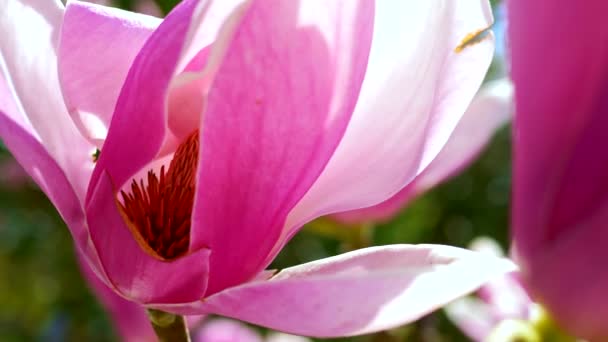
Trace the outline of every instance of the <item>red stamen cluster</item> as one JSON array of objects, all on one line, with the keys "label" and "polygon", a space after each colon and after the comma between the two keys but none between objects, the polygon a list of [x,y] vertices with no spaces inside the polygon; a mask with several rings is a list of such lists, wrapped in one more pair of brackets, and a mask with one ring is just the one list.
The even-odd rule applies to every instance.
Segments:
[{"label": "red stamen cluster", "polygon": [[131,224],[137,231],[146,244],[162,259],[169,260],[176,258],[186,253],[188,249],[196,179],[196,171],[198,160],[199,142],[198,130],[189,135],[178,147],[166,173],[163,165],[161,169],[159,178],[151,169],[147,175],[147,185],[144,185],[143,178],[138,184],[135,178],[132,182],[130,195],[121,190],[123,201],[121,208]]}]

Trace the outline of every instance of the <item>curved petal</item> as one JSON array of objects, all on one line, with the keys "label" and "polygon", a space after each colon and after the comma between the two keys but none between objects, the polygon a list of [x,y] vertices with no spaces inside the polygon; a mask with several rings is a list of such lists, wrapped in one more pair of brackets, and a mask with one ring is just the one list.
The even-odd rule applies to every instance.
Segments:
[{"label": "curved petal", "polygon": [[58,56],[59,60],[59,77],[68,110],[82,134],[99,148],[103,145],[119,93],[132,63],[145,41],[160,23],[161,19],[117,9],[78,1],[70,1],[67,6],[62,27]]},{"label": "curved petal", "polygon": [[[601,1],[573,2],[563,6],[551,3],[545,6],[532,2],[514,0],[509,3],[509,31],[512,50],[512,74],[516,91],[515,151],[514,170],[513,234],[527,287],[538,301],[549,309],[554,319],[574,334],[583,338],[600,341],[608,339],[608,327],[601,318],[608,314],[608,301],[601,289],[608,285],[608,279],[603,262],[608,259],[606,220],[608,216],[608,150],[604,148],[608,126],[608,63],[608,27],[602,23],[600,14],[608,10],[608,3]],[[560,43],[564,41],[572,41],[565,50]],[[531,72],[543,77],[532,77]]]},{"label": "curved petal", "polygon": [[84,211],[65,173],[38,140],[39,139],[28,130],[27,124],[23,123],[24,117],[15,103],[11,93],[8,89],[8,85],[1,69],[0,72],[0,137],[7,148],[26,171],[34,180],[55,206],[68,226],[76,243],[80,245],[85,243],[88,237],[84,222]]},{"label": "curved petal", "polygon": [[[194,48],[199,52],[205,47],[197,45],[207,43],[214,35],[203,34],[200,38],[197,32],[207,29],[213,32],[213,27],[221,19],[234,23],[239,21],[240,15],[223,17],[231,6],[209,6],[210,0],[188,0],[180,3],[164,20],[147,40],[132,64],[119,96],[106,141],[93,175],[90,190],[94,187],[102,171],[107,171],[115,184],[120,187],[134,175],[161,153],[165,154],[172,151],[166,145],[175,147],[176,138],[167,128],[168,123],[173,122],[169,117],[170,97],[176,81],[178,85],[184,85],[178,81],[181,65],[187,66],[191,61],[185,61]],[[221,57],[224,44],[220,41],[215,44],[218,56],[212,56],[209,63]],[[192,96],[198,95],[199,102],[203,103],[206,89],[201,89],[198,93],[191,91]],[[211,81],[210,72],[204,72],[206,84]],[[206,58],[197,63],[205,65]],[[174,113],[179,116],[193,113]],[[228,34],[223,40],[231,39]],[[195,113],[198,117],[203,113]],[[236,1],[226,1],[232,4]],[[186,81],[190,75],[185,75]]]},{"label": "curved petal", "polygon": [[605,225],[608,219],[608,204],[604,203],[597,213],[576,225],[569,234],[560,236],[553,244],[545,246],[542,250],[535,253],[534,258],[528,259],[522,268],[531,295],[546,308],[558,324],[565,329],[591,341],[605,341],[608,337],[608,329],[604,318],[608,313],[607,301],[605,290],[608,285],[608,277],[604,274],[606,255],[606,242],[608,238],[608,230]]},{"label": "curved petal", "polygon": [[433,160],[444,145],[481,83],[493,55],[493,39],[491,35],[483,41],[460,52],[454,50],[468,34],[489,26],[492,22],[491,9],[487,0],[465,1],[409,1],[377,1],[373,42],[367,73],[355,111],[344,137],[324,171],[306,195],[290,213],[281,243],[276,246],[274,255],[300,225],[320,215],[366,207],[387,200],[405,186]]},{"label": "curved petal", "polygon": [[150,342],[156,340],[156,335],[153,329],[143,306],[138,305],[137,303],[131,302],[119,296],[102,282],[79,255],[78,261],[82,274],[87,281],[91,289],[104,306],[113,322],[119,336],[126,342]]},{"label": "curved petal", "polygon": [[171,303],[191,302],[200,299],[204,294],[207,284],[209,250],[202,248],[194,252],[170,262],[159,261],[144,251],[138,244],[124,222],[118,211],[115,196],[115,189],[108,175],[103,173],[92,195],[92,199],[86,207],[87,220],[92,242],[99,255],[102,266],[112,286],[123,296],[140,304]]},{"label": "curved petal", "polygon": [[470,297],[464,297],[456,300],[448,304],[444,309],[449,319],[463,332],[473,341],[482,342],[487,341],[486,336],[487,338],[500,321],[494,314],[489,305],[476,298]]},{"label": "curved petal", "polygon": [[409,201],[443,181],[457,174],[473,162],[489,141],[498,128],[502,127],[511,118],[513,89],[509,80],[506,78],[486,83],[473,100],[444,147],[437,156],[415,179],[399,192],[388,200],[372,207],[334,214],[332,217],[342,222],[353,223],[364,221],[378,221],[389,220],[407,205]]},{"label": "curved petal", "polygon": [[193,14],[199,1],[184,1],[177,6],[147,40],[132,64],[120,94],[103,149],[94,171],[88,194],[90,196],[101,174],[105,171],[119,188],[143,167],[155,158],[165,138],[166,130],[166,97],[170,83],[175,73],[175,67],[179,59]]},{"label": "curved petal", "polygon": [[368,248],[286,269],[267,281],[259,281],[228,289],[205,299],[205,306],[210,312],[243,320],[290,333],[323,337],[363,334],[387,329],[416,320],[455,299],[472,291],[492,278],[513,270],[516,266],[506,259],[492,257],[453,247],[436,245],[395,245]]},{"label": "curved petal", "polygon": [[[0,62],[3,76],[10,86],[11,95],[20,113],[6,113],[23,128],[38,138],[38,141],[63,171],[68,182],[78,198],[83,201],[93,165],[91,154],[95,149],[80,134],[67,113],[60,90],[57,74],[57,63],[56,50],[61,22],[63,18],[63,5],[58,1],[16,0],[0,2]],[[14,119],[18,115],[20,119]]]},{"label": "curved petal", "polygon": [[[518,251],[525,260],[529,254],[540,251],[562,233],[568,234],[570,227],[592,215],[595,209],[608,202],[608,150],[596,148],[605,142],[605,132],[608,127],[608,101],[606,97],[608,82],[608,28],[599,21],[599,13],[608,9],[608,3],[601,1],[592,1],[585,5],[576,3],[568,6],[551,5],[550,11],[537,4],[533,5],[523,1],[514,1],[509,8],[510,34],[513,47],[512,74],[516,89],[517,114],[515,144],[514,232],[518,242]],[[565,52],[560,43],[562,39],[573,40],[573,44]],[[528,73],[533,71],[548,77],[534,77]],[[550,29],[558,22],[559,30]],[[542,44],[538,42],[538,37],[543,37]],[[555,55],[547,60],[546,55]]]},{"label": "curved petal", "polygon": [[202,127],[200,163],[191,240],[194,247],[205,245],[212,249],[210,283],[208,291],[212,293],[248,280],[265,267],[265,258],[277,239],[289,211],[307,190],[322,170],[342,135],[354,107],[367,61],[373,18],[373,3],[368,1],[307,1],[253,1],[229,44],[210,91]]}]

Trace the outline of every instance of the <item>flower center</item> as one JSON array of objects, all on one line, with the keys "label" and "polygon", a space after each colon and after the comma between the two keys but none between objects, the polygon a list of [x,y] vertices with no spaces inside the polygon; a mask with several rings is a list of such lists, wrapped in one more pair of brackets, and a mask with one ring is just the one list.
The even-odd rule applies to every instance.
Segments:
[{"label": "flower center", "polygon": [[198,129],[192,133],[180,144],[175,153],[166,172],[164,164],[160,170],[160,177],[151,170],[147,172],[147,185],[144,185],[143,178],[138,183],[134,178],[131,184],[131,193],[121,192],[123,203],[118,202],[124,218],[139,244],[149,253],[162,260],[169,260],[174,259],[186,253],[189,246],[191,223],[191,214],[193,207],[199,146]]}]

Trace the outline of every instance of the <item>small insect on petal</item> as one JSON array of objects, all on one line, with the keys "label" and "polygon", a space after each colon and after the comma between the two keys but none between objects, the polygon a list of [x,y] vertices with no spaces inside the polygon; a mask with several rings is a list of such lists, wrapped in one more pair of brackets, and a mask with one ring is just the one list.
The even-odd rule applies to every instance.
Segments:
[{"label": "small insect on petal", "polygon": [[485,28],[476,30],[467,34],[456,47],[454,50],[457,54],[461,52],[466,48],[477,44],[481,42],[491,36],[491,27],[487,27]]},{"label": "small insect on petal", "polygon": [[96,148],[94,152],[93,152],[91,156],[92,156],[92,160],[94,164],[95,163],[98,161],[100,154],[100,149]]}]

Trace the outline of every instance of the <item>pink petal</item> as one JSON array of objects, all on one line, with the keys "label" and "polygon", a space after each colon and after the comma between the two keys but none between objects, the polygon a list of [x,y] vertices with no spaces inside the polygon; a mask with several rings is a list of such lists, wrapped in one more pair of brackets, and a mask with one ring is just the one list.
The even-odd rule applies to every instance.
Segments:
[{"label": "pink petal", "polygon": [[434,159],[446,142],[481,83],[492,57],[494,41],[491,37],[458,53],[454,50],[467,34],[486,27],[492,23],[491,9],[487,0],[471,1],[396,1],[377,1],[374,35],[368,68],[356,109],[345,135],[324,171],[306,195],[290,213],[282,240],[275,248],[275,253],[300,225],[321,215],[371,206],[388,199],[404,187]]},{"label": "pink petal", "polygon": [[606,224],[608,217],[608,204],[604,203],[602,208],[598,208],[597,213],[593,214],[585,221],[573,227],[570,233],[561,237],[554,243],[546,246],[528,259],[522,268],[524,276],[532,296],[546,308],[559,325],[571,333],[591,341],[605,341],[608,337],[608,328],[604,317],[608,317],[608,299],[606,295],[606,288],[608,284],[608,277],[605,273],[606,249],[606,241],[608,241],[608,230]]},{"label": "pink petal", "polygon": [[[193,100],[186,106],[172,106],[170,99],[174,88],[184,84],[183,79],[204,80],[203,84],[209,83],[214,73],[206,69],[213,69],[213,64],[201,72],[202,76],[186,67],[215,36],[220,20],[225,20],[233,25],[240,19],[239,13],[226,17],[236,1],[226,1],[224,5],[211,6],[207,0],[181,2],[163,21],[146,42],[133,62],[119,96],[109,133],[95,171],[92,182],[94,186],[102,170],[106,170],[116,185],[120,187],[134,175],[161,154],[169,154],[182,137],[174,135],[166,126],[172,124],[181,127],[172,115],[187,116],[187,122],[199,121],[188,117],[192,115],[200,117],[201,112],[175,113],[168,112],[186,108],[202,109],[201,105],[192,107]],[[221,57],[224,43],[219,41],[214,44],[216,52],[209,64]],[[187,87],[191,96],[198,96],[198,103],[204,104],[205,89],[199,89],[198,93]],[[206,58],[201,58],[195,66],[205,65]],[[221,40],[229,40],[231,36],[227,34]],[[211,32],[208,34],[200,34],[201,30]]]},{"label": "pink petal", "polygon": [[112,290],[102,283],[85,261],[79,258],[79,265],[83,275],[91,288],[106,309],[116,328],[119,336],[126,342],[148,342],[155,341],[157,338],[146,313],[144,307],[129,301],[119,296]]},{"label": "pink petal", "polygon": [[342,222],[353,223],[364,221],[378,221],[389,220],[408,204],[410,200],[441,182],[457,174],[473,162],[489,141],[498,128],[502,127],[510,118],[512,110],[512,86],[506,78],[487,83],[477,94],[445,145],[437,156],[416,178],[398,193],[386,201],[372,207],[336,214],[332,216]]},{"label": "pink petal", "polygon": [[[478,291],[479,297],[485,301],[492,308],[494,315],[500,319],[506,319],[511,318],[525,320],[530,319],[530,310],[533,304],[534,304],[526,292],[521,282],[519,273],[510,273],[491,281],[486,284]],[[502,250],[495,240],[485,237],[477,237],[471,244],[470,248],[476,251],[499,257],[505,256]]]},{"label": "pink petal", "polygon": [[65,173],[45,149],[35,136],[14,119],[22,116],[12,98],[10,97],[11,93],[7,91],[7,84],[1,72],[0,75],[0,136],[4,144],[25,170],[34,180],[55,206],[68,226],[76,242],[86,242],[88,235],[85,226],[84,213],[79,200],[74,191]]},{"label": "pink petal", "polygon": [[[608,339],[608,327],[602,318],[608,314],[605,288],[608,284],[604,261],[608,259],[606,220],[608,216],[608,151],[605,147],[608,124],[608,64],[608,27],[603,23],[602,14],[608,10],[608,3],[604,1],[570,2],[563,5],[514,0],[509,3],[510,39],[512,50],[512,74],[516,90],[515,155],[514,180],[513,233],[526,284],[535,298],[548,308],[555,319],[572,333],[585,339],[602,341]],[[571,42],[567,49],[563,49],[563,41]]]},{"label": "pink petal", "polygon": [[155,28],[160,24],[161,19],[84,2],[68,2],[62,28],[59,52],[59,72],[62,89],[69,112],[84,136],[101,148],[105,139],[117,99],[132,62],[146,40]]},{"label": "pink petal", "polygon": [[107,138],[95,169],[89,192],[93,189],[102,172],[106,171],[114,183],[119,188],[143,167],[155,158],[165,138],[166,130],[166,96],[187,34],[192,15],[198,3],[197,1],[187,1],[179,4],[167,17],[149,38],[135,59],[128,74],[120,94]]},{"label": "pink petal", "polygon": [[[0,67],[7,87],[0,96],[12,98],[19,110],[0,108],[11,120],[33,136],[40,143],[50,159],[57,163],[78,199],[83,200],[88,182],[93,166],[91,154],[95,149],[79,133],[66,111],[57,76],[57,63],[56,50],[61,22],[63,18],[63,5],[58,1],[16,0],[0,2]],[[30,157],[17,156],[22,159]]]},{"label": "pink petal", "polygon": [[445,311],[449,319],[472,340],[478,342],[485,342],[490,334],[496,327],[500,321],[495,317],[493,312],[488,304],[476,298],[469,297],[465,297],[456,300],[446,306]]},{"label": "pink petal", "polygon": [[324,337],[362,334],[387,329],[416,320],[453,300],[474,290],[491,278],[513,270],[515,265],[506,259],[496,258],[453,247],[437,245],[395,245],[368,248],[286,269],[268,281],[253,282],[226,290],[205,299],[206,310],[218,314],[239,319],[289,333]]},{"label": "pink petal", "polygon": [[213,319],[204,323],[203,326],[193,339],[196,342],[262,342],[262,340],[258,333],[244,324],[236,321],[224,319]]},{"label": "pink petal", "polygon": [[[514,25],[509,25],[513,48],[513,77],[516,87],[517,118],[516,129],[514,226],[516,237],[521,237],[518,242],[518,251],[524,258],[539,250],[586,218],[608,201],[608,150],[599,147],[605,142],[604,134],[608,125],[608,104],[606,93],[608,82],[608,68],[606,62],[608,55],[608,27],[601,22],[600,13],[608,9],[608,3],[601,1],[591,1],[587,4],[572,3],[567,6],[551,4],[549,8],[523,1],[514,1],[509,12]],[[573,44],[565,51],[561,42],[572,40]],[[546,77],[534,77],[531,73],[546,75]],[[548,54],[556,57],[547,59]]]},{"label": "pink petal", "polygon": [[124,222],[117,209],[115,190],[111,181],[107,174],[103,173],[91,196],[92,200],[88,203],[86,211],[92,243],[98,252],[102,267],[111,283],[121,295],[133,301],[143,304],[193,302],[203,297],[207,284],[209,250],[202,248],[187,255],[170,262],[160,261],[146,253],[138,244]]},{"label": "pink petal", "polygon": [[266,257],[280,234],[286,215],[319,175],[341,137],[354,107],[367,61],[374,12],[370,2],[340,1],[253,1],[227,49],[210,91],[202,128],[199,179],[191,246],[209,246],[213,251],[211,260],[210,293],[247,281],[266,266]]}]

